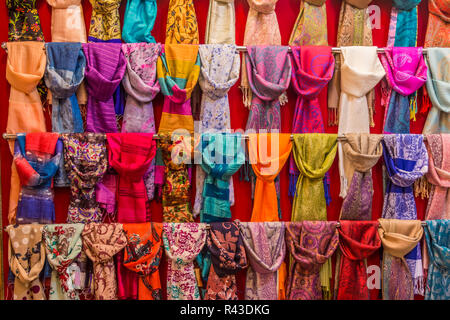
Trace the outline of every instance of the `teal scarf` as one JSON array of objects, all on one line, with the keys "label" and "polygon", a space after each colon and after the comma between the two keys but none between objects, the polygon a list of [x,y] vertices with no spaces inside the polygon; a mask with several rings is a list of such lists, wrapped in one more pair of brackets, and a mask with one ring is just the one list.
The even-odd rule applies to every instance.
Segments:
[{"label": "teal scarf", "polygon": [[394,46],[397,47],[417,47],[418,18],[418,11],[417,7],[421,0],[393,0],[393,4],[390,23],[388,41],[387,46],[390,47]]},{"label": "teal scarf", "polygon": [[156,0],[128,0],[124,17],[124,25],[122,35],[124,42],[129,43],[139,43],[143,42],[150,43],[155,43],[155,38],[150,34],[153,29],[157,13],[157,5]]}]

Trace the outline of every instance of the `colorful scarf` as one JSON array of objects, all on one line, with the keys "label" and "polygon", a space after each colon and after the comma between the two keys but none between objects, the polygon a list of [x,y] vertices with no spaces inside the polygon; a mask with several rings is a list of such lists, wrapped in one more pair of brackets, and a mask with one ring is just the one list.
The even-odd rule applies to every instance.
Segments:
[{"label": "colorful scarf", "polygon": [[63,143],[58,139],[58,133],[30,133],[28,134],[20,134],[17,136],[13,161],[18,173],[21,186],[20,198],[17,209],[16,222],[19,224],[35,223],[48,224],[55,222],[55,209],[53,199],[52,180],[58,170],[63,150]]},{"label": "colorful scarf", "polygon": [[385,105],[385,110],[383,130],[384,133],[410,133],[410,118],[415,120],[415,115],[417,111],[416,91],[424,85],[427,79],[427,68],[421,47],[417,48],[411,48],[393,47],[384,49],[384,54],[381,55],[381,61],[386,72],[386,78],[389,87],[383,91],[382,105]]},{"label": "colorful scarf", "polygon": [[206,25],[205,38],[205,44],[235,44],[235,26],[236,22],[235,13],[235,7],[234,0],[210,0]]},{"label": "colorful scarf", "polygon": [[85,25],[81,0],[47,0],[47,3],[52,7],[51,20],[51,34],[52,42],[79,42],[83,43],[87,42]]},{"label": "colorful scarf", "polygon": [[287,296],[289,300],[322,300],[322,293],[320,277],[320,269],[334,253],[338,246],[339,235],[337,229],[337,222],[319,221],[305,221],[301,222],[290,222],[286,223],[286,243],[293,260],[290,269],[287,287]]},{"label": "colorful scarf", "polygon": [[367,286],[367,277],[365,260],[378,250],[382,244],[377,231],[378,227],[378,221],[352,221],[340,220],[339,241],[340,255],[338,258],[337,266],[338,274],[336,274],[335,290],[338,300],[369,300],[369,290]]},{"label": "colorful scarf", "polygon": [[393,5],[391,15],[387,45],[389,47],[417,47],[418,18],[418,9],[417,7],[421,0],[393,0]]},{"label": "colorful scarf", "polygon": [[372,214],[372,200],[374,191],[373,186],[372,173],[372,169],[378,161],[382,155],[383,150],[381,145],[382,135],[366,134],[346,134],[343,144],[344,166],[344,174],[341,178],[345,188],[341,190],[341,195],[344,199],[341,210],[340,219],[349,220],[371,220]]},{"label": "colorful scarf", "polygon": [[242,237],[240,234],[239,223],[233,222],[216,222],[210,224],[210,228],[206,244],[211,256],[212,267],[209,272],[206,292],[204,300],[238,300],[235,275],[238,271],[247,267],[247,259]]},{"label": "colorful scarf", "polygon": [[51,279],[50,300],[79,300],[79,289],[81,289],[80,273],[81,271],[75,262],[81,253],[82,249],[82,240],[81,235],[84,228],[84,224],[50,224],[43,227],[43,237],[46,250],[47,259],[53,269]]},{"label": "colorful scarf", "polygon": [[450,251],[449,246],[450,223],[449,220],[428,220],[424,229],[427,246],[431,263],[429,268],[427,280],[427,289],[425,293],[425,300],[450,300],[449,283]]},{"label": "colorful scarf", "polygon": [[383,273],[382,288],[383,300],[414,300],[414,288],[412,276],[404,257],[412,250],[414,249],[421,239],[423,234],[423,230],[420,220],[379,219],[380,227],[378,231],[383,247]]},{"label": "colorful scarf", "polygon": [[199,39],[197,21],[193,0],[170,0],[169,4],[166,27],[166,35],[165,44],[199,44]]},{"label": "colorful scarf", "polygon": [[116,223],[87,223],[82,233],[83,245],[83,250],[93,263],[94,287],[94,295],[96,300],[117,300],[117,285],[114,261],[113,256],[123,249],[127,244],[127,238],[123,230],[122,224]]},{"label": "colorful scarf", "polygon": [[120,23],[119,8],[122,0],[89,0],[92,6],[92,11],[88,41],[91,42],[100,42],[109,41],[121,43],[121,34]]},{"label": "colorful scarf", "polygon": [[250,163],[257,178],[254,195],[252,215],[250,221],[254,222],[273,221],[279,221],[278,210],[278,202],[276,189],[274,180],[280,172],[287,161],[292,148],[292,141],[290,141],[290,134],[267,133],[259,134],[249,134],[248,143],[249,157]]},{"label": "colorful scarf", "polygon": [[64,143],[64,149],[65,167],[68,177],[71,182],[71,197],[68,212],[67,223],[89,222],[100,222],[102,218],[101,212],[95,197],[95,186],[105,173],[108,165],[107,160],[107,154],[104,135],[98,135],[89,133],[83,134],[63,134],[62,139]]},{"label": "colorful scarf", "polygon": [[45,260],[45,252],[44,245],[42,241],[42,229],[43,225],[37,224],[25,224],[23,225],[10,225],[6,227],[9,237],[9,245],[8,258],[10,269],[15,276],[14,285],[14,295],[13,300],[47,300],[42,285],[39,278],[39,275],[44,266]]},{"label": "colorful scarf", "polygon": [[450,47],[450,3],[446,0],[428,0],[428,9],[429,11],[427,28],[424,47]]},{"label": "colorful scarf", "polygon": [[138,287],[137,300],[161,300],[162,296],[161,289],[161,285],[159,273],[159,266],[161,259],[163,250],[162,245],[162,223],[147,223],[142,223],[124,224],[123,228],[127,237],[128,243],[124,250],[125,254],[123,264],[127,269],[133,272],[133,277],[132,281],[138,282]]},{"label": "colorful scarf", "polygon": [[290,46],[328,46],[327,28],[326,0],[300,0],[300,11],[291,34],[289,42]]},{"label": "colorful scarf", "polygon": [[200,300],[200,294],[195,274],[193,261],[200,252],[205,244],[207,235],[206,224],[202,223],[163,223],[163,241],[166,254],[169,260],[167,270],[167,296],[168,300]]},{"label": "colorful scarf", "polygon": [[44,41],[44,36],[41,28],[39,15],[36,6],[36,0],[7,0],[6,5],[8,10],[9,22],[8,41]]},{"label": "colorful scarf", "polygon": [[427,60],[428,72],[426,86],[427,92],[432,104],[432,107],[429,112],[423,131],[424,134],[441,133],[450,133],[450,74],[448,71],[450,67],[450,48],[427,48]]},{"label": "colorful scarf", "polygon": [[148,0],[129,0],[125,9],[124,24],[122,34],[123,41],[127,43],[156,43],[155,38],[150,34],[153,29],[157,13],[157,5],[156,0],[146,1]]}]

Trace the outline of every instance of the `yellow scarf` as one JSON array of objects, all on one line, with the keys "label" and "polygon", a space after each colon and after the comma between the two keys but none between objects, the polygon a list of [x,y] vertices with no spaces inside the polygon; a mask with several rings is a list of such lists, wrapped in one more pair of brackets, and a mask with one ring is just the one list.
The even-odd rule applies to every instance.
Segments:
[{"label": "yellow scarf", "polygon": [[197,20],[193,0],[170,0],[167,18],[165,44],[199,44],[199,40]]}]

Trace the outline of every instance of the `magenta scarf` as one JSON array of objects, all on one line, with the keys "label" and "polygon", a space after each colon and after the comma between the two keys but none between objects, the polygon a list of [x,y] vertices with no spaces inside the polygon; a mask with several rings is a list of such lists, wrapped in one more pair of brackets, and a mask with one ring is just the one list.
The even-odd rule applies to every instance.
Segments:
[{"label": "magenta scarf", "polygon": [[87,84],[88,99],[87,108],[87,132],[106,133],[113,133],[118,132],[116,120],[113,95],[123,78],[126,68],[126,60],[122,51],[122,44],[118,43],[82,43],[84,53],[86,57],[86,66],[85,77]]}]

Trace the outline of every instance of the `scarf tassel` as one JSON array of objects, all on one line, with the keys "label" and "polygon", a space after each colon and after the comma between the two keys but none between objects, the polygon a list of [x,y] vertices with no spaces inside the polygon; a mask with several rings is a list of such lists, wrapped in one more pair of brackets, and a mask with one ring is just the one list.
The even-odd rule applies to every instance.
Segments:
[{"label": "scarf tassel", "polygon": [[413,279],[414,293],[417,294],[424,296],[425,292],[425,279],[427,279],[423,276],[420,276],[420,277]]},{"label": "scarf tassel", "polygon": [[243,98],[243,103],[245,107],[250,108],[252,99],[252,92],[250,87],[245,86],[240,86],[241,92],[242,90]]},{"label": "scarf tassel", "polygon": [[423,176],[419,179],[417,179],[414,183],[414,192],[416,197],[421,197],[421,199],[429,198],[430,193],[431,191],[432,185],[430,184],[425,176]]},{"label": "scarf tassel", "polygon": [[423,86],[422,89],[422,106],[420,112],[421,113],[426,114],[432,106],[427,90],[425,86]]},{"label": "scarf tassel", "polygon": [[410,120],[416,121],[416,115],[418,110],[417,109],[417,91],[412,95],[411,95],[409,99],[410,101]]},{"label": "scarf tassel", "polygon": [[338,109],[336,108],[328,108],[328,126],[337,126],[338,124]]}]

